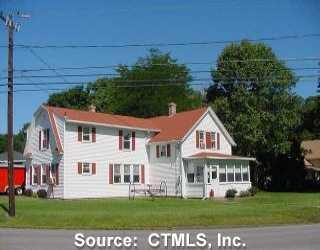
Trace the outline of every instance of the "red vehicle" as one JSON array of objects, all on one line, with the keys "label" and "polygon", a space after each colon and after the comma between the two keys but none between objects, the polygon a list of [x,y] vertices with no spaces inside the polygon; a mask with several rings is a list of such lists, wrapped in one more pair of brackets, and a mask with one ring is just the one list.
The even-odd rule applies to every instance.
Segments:
[{"label": "red vehicle", "polygon": [[[20,195],[22,192],[25,185],[25,169],[24,165],[16,165],[15,163],[14,168],[14,183],[16,194]],[[1,164],[0,167],[0,193],[7,193],[8,191],[8,166],[3,164]]]}]

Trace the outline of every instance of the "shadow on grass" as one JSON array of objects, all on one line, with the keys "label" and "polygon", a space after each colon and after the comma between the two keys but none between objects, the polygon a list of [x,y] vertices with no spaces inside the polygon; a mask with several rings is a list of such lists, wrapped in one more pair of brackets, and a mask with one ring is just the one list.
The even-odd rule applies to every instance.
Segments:
[{"label": "shadow on grass", "polygon": [[7,213],[9,213],[9,211],[7,207],[8,206],[3,205],[5,204],[0,204],[0,207]]}]

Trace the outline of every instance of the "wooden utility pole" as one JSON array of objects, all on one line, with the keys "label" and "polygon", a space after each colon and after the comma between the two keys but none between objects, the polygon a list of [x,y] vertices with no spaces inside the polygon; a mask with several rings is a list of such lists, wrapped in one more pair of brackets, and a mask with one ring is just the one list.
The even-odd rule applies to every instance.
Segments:
[{"label": "wooden utility pole", "polygon": [[8,163],[8,182],[9,188],[8,186],[9,196],[9,216],[15,216],[15,197],[14,176],[14,170],[13,147],[13,71],[14,73],[13,64],[13,47],[14,49],[13,37],[14,31],[19,31],[20,24],[14,22],[12,14],[6,16],[0,11],[0,18],[5,24],[8,30],[8,95],[7,118],[7,141]]}]

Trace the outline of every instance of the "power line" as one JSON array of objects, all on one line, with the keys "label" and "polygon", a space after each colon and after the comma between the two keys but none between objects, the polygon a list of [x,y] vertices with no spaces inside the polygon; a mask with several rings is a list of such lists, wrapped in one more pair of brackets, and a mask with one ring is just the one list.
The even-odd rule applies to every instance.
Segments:
[{"label": "power line", "polygon": [[[96,44],[82,45],[76,44],[54,45],[34,45],[18,44],[14,46],[17,48],[28,49],[32,48],[33,49],[66,49],[71,48],[69,49],[84,48],[128,48],[133,47],[131,48],[140,47],[158,47],[181,46],[191,46],[212,45],[227,44],[234,43],[238,43],[244,40],[251,42],[274,41],[281,40],[300,39],[318,37],[320,37],[319,32],[314,34],[300,34],[280,36],[267,37],[254,39],[246,39],[246,38],[238,40],[219,40],[211,41],[189,42],[184,42],[162,43],[148,43],[126,44]],[[6,47],[2,45],[0,47]]]}]

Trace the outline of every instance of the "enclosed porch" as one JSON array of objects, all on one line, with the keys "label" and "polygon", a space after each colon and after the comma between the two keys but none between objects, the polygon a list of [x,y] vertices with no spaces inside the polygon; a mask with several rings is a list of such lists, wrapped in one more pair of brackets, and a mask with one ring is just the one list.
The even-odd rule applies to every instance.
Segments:
[{"label": "enclosed porch", "polygon": [[236,189],[239,193],[248,189],[251,187],[249,162],[254,160],[254,158],[207,153],[202,153],[200,154],[184,158],[183,163],[183,169],[184,173],[183,178],[183,197],[188,198],[199,198],[220,197],[224,197],[227,190],[230,189]]}]

